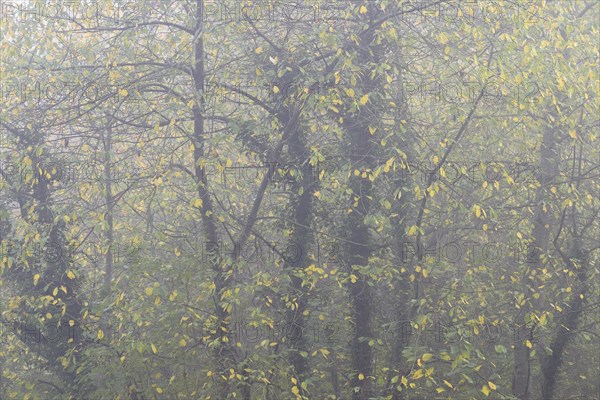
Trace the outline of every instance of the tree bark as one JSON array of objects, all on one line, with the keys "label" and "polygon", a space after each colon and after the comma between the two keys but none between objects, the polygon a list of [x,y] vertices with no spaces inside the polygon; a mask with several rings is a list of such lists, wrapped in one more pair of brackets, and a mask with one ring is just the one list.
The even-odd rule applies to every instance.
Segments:
[{"label": "tree bark", "polygon": [[[352,389],[352,398],[356,400],[370,398],[372,394],[371,378],[373,370],[373,353],[368,341],[373,337],[372,323],[373,317],[372,290],[368,276],[357,270],[368,266],[369,258],[373,252],[369,229],[364,220],[370,211],[373,184],[369,179],[367,170],[372,171],[376,165],[375,151],[376,147],[368,128],[372,120],[373,107],[364,104],[361,110],[345,116],[342,126],[348,135],[351,166],[359,171],[358,177],[353,172],[348,185],[351,191],[348,207],[349,211],[344,227],[348,240],[346,244],[345,257],[346,270],[351,277],[347,285],[350,299],[352,329],[350,347],[352,376],[350,384]],[[363,65],[361,90],[366,94],[378,89],[380,82],[370,78],[370,65],[376,65],[380,58],[381,46],[373,46],[374,35],[372,30],[366,30],[360,36],[361,40],[356,52]],[[368,177],[362,177],[365,172]]]},{"label": "tree bark", "polygon": [[527,250],[527,260],[529,267],[524,269],[524,297],[525,303],[521,306],[515,322],[513,346],[514,362],[513,369],[512,394],[521,400],[530,400],[532,395],[532,385],[531,350],[534,341],[533,332],[534,327],[525,321],[525,317],[531,314],[533,309],[531,305],[537,303],[533,297],[536,291],[535,282],[530,278],[531,268],[540,270],[544,268],[544,256],[548,250],[552,215],[548,207],[545,203],[549,197],[547,193],[558,174],[558,158],[554,127],[547,126],[544,131],[540,151],[540,168],[538,176],[539,187],[537,191],[535,201],[537,208],[535,212],[533,221],[532,240]]},{"label": "tree bark", "polygon": [[294,215],[294,225],[291,237],[292,244],[300,249],[300,258],[286,262],[286,269],[291,282],[291,290],[290,297],[296,302],[297,306],[294,310],[287,308],[286,313],[286,322],[290,338],[290,362],[293,367],[297,381],[297,386],[301,395],[304,391],[301,385],[310,375],[306,358],[299,353],[304,352],[308,353],[308,345],[306,341],[306,322],[304,318],[304,312],[307,308],[307,290],[302,285],[303,279],[294,274],[295,270],[302,271],[309,266],[311,261],[308,256],[308,249],[313,240],[311,227],[313,203],[316,181],[311,167],[308,162],[308,151],[306,139],[298,128],[290,138],[288,147],[293,168],[299,173],[292,184],[292,208]]}]

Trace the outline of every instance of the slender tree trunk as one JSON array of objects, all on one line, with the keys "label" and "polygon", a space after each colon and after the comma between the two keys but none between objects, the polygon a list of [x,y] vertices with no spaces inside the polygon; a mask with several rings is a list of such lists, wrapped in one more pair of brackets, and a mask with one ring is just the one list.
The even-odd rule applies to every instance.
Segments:
[{"label": "slender tree trunk", "polygon": [[[557,249],[569,271],[577,276],[577,280],[573,285],[571,298],[567,303],[566,312],[557,318],[557,330],[552,341],[549,346],[552,354],[547,355],[544,351],[540,352],[542,376],[541,390],[543,400],[553,400],[556,396],[556,389],[560,368],[563,362],[563,356],[568,343],[576,333],[578,322],[584,307],[584,300],[587,295],[588,287],[589,254],[585,253],[582,248],[581,241],[582,232],[578,231],[578,213],[574,203],[572,209],[572,217],[573,225],[569,235],[572,240],[571,250],[566,254]],[[581,177],[581,170],[576,177],[574,166],[572,180]],[[566,211],[565,208],[560,226],[562,228]],[[574,165],[578,161],[574,154],[573,161]],[[577,189],[578,191],[581,180],[577,180]],[[579,165],[581,168],[581,154],[579,154]]]},{"label": "slender tree trunk", "polygon": [[[196,0],[196,21],[194,41],[194,62],[192,73],[194,83],[193,128],[192,142],[193,146],[194,168],[198,196],[201,201],[200,210],[204,233],[207,242],[207,250],[211,256],[211,262],[214,275],[213,280],[215,287],[213,298],[217,320],[216,332],[211,340],[218,340],[219,344],[215,349],[214,356],[217,362],[219,375],[223,375],[230,369],[236,369],[237,363],[237,353],[227,338],[231,321],[230,313],[221,301],[221,295],[229,284],[227,279],[230,266],[222,262],[218,233],[213,204],[207,186],[207,179],[205,167],[205,143],[206,139],[204,111],[205,103],[205,65],[203,12],[204,8],[203,0]],[[220,386],[218,390],[220,398],[227,399],[232,391],[228,382],[218,379]]]},{"label": "slender tree trunk", "polygon": [[[349,143],[348,147],[352,168],[359,171],[358,175],[352,173],[348,185],[351,192],[348,207],[348,215],[344,223],[344,228],[347,239],[345,262],[347,273],[351,275],[347,285],[349,293],[352,324],[350,345],[351,365],[352,372],[350,385],[352,389],[352,398],[356,400],[369,399],[372,395],[373,352],[369,342],[373,335],[373,313],[372,286],[368,276],[358,270],[367,266],[373,250],[370,237],[369,227],[365,222],[365,217],[370,213],[373,184],[369,178],[370,172],[374,170],[377,163],[375,152],[377,148],[369,128],[378,124],[373,119],[377,112],[374,105],[367,101],[359,111],[346,113],[341,125],[348,136]],[[359,89],[363,95],[373,93],[381,87],[381,78],[372,76],[371,69],[381,61],[384,46],[374,43],[375,37],[373,28],[361,32],[359,44],[355,48],[358,60],[362,63],[362,68]]]},{"label": "slender tree trunk", "polygon": [[112,130],[109,120],[104,141],[104,177],[106,181],[105,184],[105,206],[107,229],[106,233],[107,245],[107,249],[105,257],[105,272],[103,290],[103,295],[106,296],[110,295],[113,267],[114,226],[113,215],[112,175],[111,164],[112,138]]},{"label": "slender tree trunk", "polygon": [[[397,400],[401,393],[391,381],[398,372],[402,370],[402,353],[410,338],[411,329],[405,329],[415,307],[409,306],[409,300],[415,296],[410,296],[411,286],[408,280],[399,279],[394,284],[399,300],[394,311],[395,319],[393,329],[392,345],[388,363],[390,367],[386,380],[385,395],[391,395],[393,400]],[[405,192],[403,187],[413,187],[408,169],[399,169],[391,172],[394,178],[392,188],[395,196],[394,211],[391,220],[394,227],[394,237],[396,241],[395,252],[398,265],[406,265],[408,245],[405,232],[409,222],[410,205],[414,203],[411,192]],[[397,145],[407,156],[408,163],[411,167],[416,164],[413,158],[413,152],[409,144],[412,138],[408,137],[410,130],[407,130]],[[405,99],[401,98],[399,102],[402,106],[402,110],[396,121],[396,129],[401,132],[400,125],[402,120],[410,121],[409,111]],[[399,84],[402,89],[405,85],[404,76],[401,69],[399,76]],[[397,160],[396,164],[399,168],[404,161]],[[399,52],[400,62],[404,64],[400,49]]]},{"label": "slender tree trunk", "polygon": [[588,259],[579,248],[577,243],[574,246],[572,257],[564,260],[569,268],[574,271],[577,270],[572,259],[578,263],[581,271],[578,275],[582,274],[584,275],[579,277],[578,289],[572,291],[573,295],[571,299],[568,303],[568,308],[565,313],[558,320],[557,331],[549,347],[551,350],[551,354],[542,357],[542,383],[541,387],[542,397],[545,400],[554,400],[556,397],[556,388],[558,381],[558,377],[563,360],[564,351],[569,342],[575,335],[579,318],[583,311],[584,301],[587,290],[585,271],[587,270]]},{"label": "slender tree trunk", "polygon": [[549,244],[551,220],[552,216],[549,207],[545,202],[549,199],[548,192],[558,173],[558,157],[555,136],[555,131],[553,127],[545,127],[540,152],[540,168],[538,179],[540,186],[536,194],[536,209],[533,222],[532,240],[527,251],[527,261],[529,265],[524,271],[524,304],[520,305],[520,309],[515,323],[513,344],[514,348],[514,357],[512,391],[513,395],[521,400],[530,400],[532,395],[532,381],[531,350],[535,341],[533,334],[533,326],[525,321],[525,317],[529,315],[532,311],[531,303],[536,301],[533,297],[536,291],[535,283],[530,277],[532,268],[540,270],[544,268],[544,259],[543,255],[547,253]]},{"label": "slender tree trunk", "polygon": [[349,184],[351,195],[348,206],[351,211],[345,222],[345,230],[347,234],[348,242],[346,248],[346,265],[347,271],[351,276],[348,286],[353,327],[350,347],[352,371],[351,387],[359,389],[352,394],[353,399],[368,399],[371,395],[371,378],[373,367],[373,357],[369,339],[373,336],[372,327],[373,311],[371,291],[367,276],[355,269],[368,266],[369,258],[373,251],[370,241],[369,227],[365,223],[364,219],[370,211],[371,205],[372,183],[368,178],[362,177],[362,173],[375,168],[374,148],[366,121],[360,121],[358,126],[354,126],[348,130],[350,138],[352,166],[360,171],[358,176],[352,174]]},{"label": "slender tree trunk", "polygon": [[308,256],[308,249],[313,240],[313,237],[310,226],[312,219],[313,197],[316,183],[312,168],[308,163],[308,151],[306,141],[299,128],[290,138],[288,146],[293,167],[299,172],[292,186],[292,208],[294,215],[294,225],[291,237],[292,243],[300,252],[300,258],[285,263],[291,283],[291,290],[290,297],[298,306],[294,309],[286,309],[286,320],[290,342],[290,362],[294,368],[297,384],[301,395],[304,391],[301,385],[308,377],[309,371],[306,358],[299,353],[308,351],[306,340],[306,322],[304,318],[304,312],[307,307],[307,291],[302,285],[302,278],[295,275],[294,272],[308,267],[311,261]]}]

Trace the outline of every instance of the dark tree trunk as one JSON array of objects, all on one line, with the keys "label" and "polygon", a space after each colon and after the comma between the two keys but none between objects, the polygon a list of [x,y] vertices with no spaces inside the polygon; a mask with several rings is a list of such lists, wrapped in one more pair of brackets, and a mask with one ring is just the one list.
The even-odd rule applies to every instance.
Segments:
[{"label": "dark tree trunk", "polygon": [[550,198],[548,193],[558,174],[558,158],[554,128],[549,126],[545,128],[540,149],[540,168],[538,179],[540,186],[536,194],[536,209],[533,222],[532,241],[527,249],[528,267],[523,271],[525,303],[520,306],[520,311],[515,322],[513,343],[514,349],[514,358],[512,388],[512,394],[521,400],[530,400],[532,395],[532,384],[531,351],[534,341],[532,324],[525,323],[524,317],[532,312],[531,302],[535,302],[534,296],[536,283],[530,278],[530,267],[540,270],[544,268],[543,255],[548,252],[552,214],[548,205],[544,203]]},{"label": "dark tree trunk", "polygon": [[[351,166],[359,171],[358,177],[353,172],[348,184],[351,192],[348,206],[350,211],[345,222],[346,243],[345,260],[347,272],[351,275],[348,286],[353,327],[350,346],[352,373],[351,385],[353,399],[368,399],[372,394],[371,378],[373,370],[373,354],[369,341],[372,337],[373,303],[368,276],[360,272],[355,268],[368,267],[369,259],[373,251],[369,229],[364,220],[370,211],[373,184],[369,179],[367,170],[374,170],[376,163],[374,152],[376,148],[368,128],[373,122],[365,106],[359,113],[346,116],[343,126],[348,135]],[[357,53],[367,66],[369,61],[376,62],[371,45],[374,36],[370,33],[363,36]],[[375,89],[376,82],[370,79],[365,66],[362,89],[367,94]],[[367,173],[367,177],[363,177],[363,173]]]},{"label": "dark tree trunk", "polygon": [[287,308],[286,313],[286,322],[289,333],[290,347],[290,361],[294,369],[300,394],[304,392],[301,385],[310,375],[306,358],[299,353],[308,351],[306,337],[307,330],[303,312],[307,309],[307,300],[308,294],[306,288],[302,286],[303,279],[295,275],[294,270],[303,270],[310,265],[308,250],[313,238],[310,225],[312,220],[313,198],[316,182],[312,169],[308,162],[309,156],[306,140],[299,129],[290,138],[288,147],[293,168],[299,173],[292,185],[292,208],[294,215],[294,225],[291,240],[296,249],[300,249],[300,258],[287,261],[286,266],[291,282],[291,290],[290,297],[296,302],[297,306],[294,310]]},{"label": "dark tree trunk", "polygon": [[[35,154],[35,147],[41,146],[42,138],[33,133],[32,137],[35,142],[34,150],[28,155],[32,161],[33,179],[28,183],[16,189],[22,219],[36,228],[41,237],[46,239],[43,255],[39,254],[25,258],[27,265],[21,262],[14,263],[8,276],[21,288],[21,293],[36,297],[50,296],[54,299],[53,304],[34,309],[22,309],[20,315],[23,318],[13,323],[15,334],[32,350],[47,361],[48,368],[62,381],[60,386],[64,393],[79,398],[88,397],[92,387],[79,379],[75,367],[80,359],[85,344],[82,339],[80,318],[83,308],[83,301],[78,297],[79,281],[77,277],[70,278],[68,272],[73,268],[70,248],[65,236],[66,224],[62,218],[55,218],[52,204],[51,179],[46,174],[51,172],[44,169],[44,160]],[[43,327],[38,324],[39,319],[46,319],[46,314],[52,314],[52,319],[45,322]],[[33,283],[35,274],[40,275],[37,285]],[[63,360],[68,361],[68,367],[63,367]],[[23,183],[12,182],[17,187]]]}]

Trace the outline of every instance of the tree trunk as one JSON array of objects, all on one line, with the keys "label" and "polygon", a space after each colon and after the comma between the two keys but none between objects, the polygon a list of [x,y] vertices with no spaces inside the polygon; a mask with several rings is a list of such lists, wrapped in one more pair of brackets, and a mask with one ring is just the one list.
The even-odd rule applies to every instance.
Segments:
[{"label": "tree trunk", "polygon": [[[32,161],[33,178],[28,184],[30,188],[23,186],[17,190],[22,218],[30,224],[38,226],[39,235],[46,238],[45,270],[39,256],[27,257],[27,266],[15,264],[9,276],[13,276],[22,293],[37,297],[49,296],[58,301],[56,305],[49,305],[35,309],[22,310],[20,314],[23,318],[32,317],[28,320],[22,319],[15,324],[20,340],[32,350],[47,361],[48,368],[63,382],[62,387],[65,393],[77,398],[87,398],[92,389],[89,385],[79,380],[75,367],[80,359],[84,345],[79,324],[84,302],[78,297],[79,281],[77,277],[70,278],[68,273],[72,267],[71,252],[65,237],[66,222],[60,217],[55,220],[52,208],[50,182],[43,167],[43,160],[35,154],[35,149],[28,155]],[[41,328],[37,322],[40,318],[45,319],[47,314],[51,314],[53,318],[44,325],[45,330]],[[33,284],[35,273],[40,275],[37,284]],[[41,146],[41,138],[32,135],[38,142],[37,146]],[[41,173],[37,169],[39,165],[43,168]],[[28,197],[23,191],[31,192]]]},{"label": "tree trunk", "polygon": [[292,244],[300,249],[300,258],[285,263],[292,286],[290,296],[297,305],[294,310],[287,308],[286,313],[286,323],[290,333],[290,362],[293,366],[300,395],[304,392],[301,385],[309,376],[309,371],[306,358],[299,353],[308,351],[306,336],[306,322],[304,318],[304,312],[307,308],[307,291],[302,285],[303,279],[293,274],[297,270],[302,271],[310,265],[311,261],[308,256],[308,249],[313,240],[310,224],[312,220],[313,196],[315,190],[316,181],[311,167],[308,162],[308,151],[306,141],[299,128],[290,138],[288,146],[293,167],[300,173],[292,184],[292,208],[294,215],[294,221],[293,232],[291,236]]},{"label": "tree trunk", "polygon": [[535,341],[533,335],[533,327],[530,323],[526,323],[525,317],[533,311],[531,303],[537,303],[533,297],[536,292],[535,283],[530,277],[531,268],[540,270],[544,268],[543,255],[547,253],[549,244],[551,220],[552,216],[549,208],[545,203],[549,197],[547,193],[558,174],[558,158],[554,128],[549,126],[545,128],[540,149],[540,168],[538,179],[540,186],[536,194],[536,209],[533,222],[532,240],[527,251],[527,262],[531,265],[523,271],[524,275],[525,289],[524,297],[525,303],[521,307],[515,323],[513,344],[514,348],[514,356],[512,394],[522,400],[531,400],[532,392],[531,349]]}]

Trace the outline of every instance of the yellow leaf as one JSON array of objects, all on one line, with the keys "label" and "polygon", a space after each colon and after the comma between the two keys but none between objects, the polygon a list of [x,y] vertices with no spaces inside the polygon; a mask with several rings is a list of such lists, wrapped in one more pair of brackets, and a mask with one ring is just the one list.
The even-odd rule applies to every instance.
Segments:
[{"label": "yellow leaf", "polygon": [[448,38],[446,34],[442,32],[438,37],[439,42],[442,44],[444,44],[448,42]]},{"label": "yellow leaf", "polygon": [[414,225],[410,227],[408,232],[409,236],[413,236],[416,232],[417,231],[417,227]]},{"label": "yellow leaf", "polygon": [[263,48],[261,47],[259,47],[255,49],[255,53],[257,54],[261,54],[263,52]]},{"label": "yellow leaf", "polygon": [[347,89],[345,89],[346,94],[350,97],[354,97],[355,95],[355,91],[351,88]]},{"label": "yellow leaf", "polygon": [[40,276],[40,274],[35,274],[33,278],[34,287],[35,286],[37,286]]},{"label": "yellow leaf", "polygon": [[148,296],[152,295],[153,292],[153,288],[151,287],[147,287],[145,290],[146,295]]},{"label": "yellow leaf", "polygon": [[278,92],[279,94],[280,90],[278,86],[276,85],[274,85],[273,90],[273,92],[277,94]]},{"label": "yellow leaf", "polygon": [[532,344],[529,340],[525,340],[525,343],[524,341],[526,348],[527,346],[530,350],[533,346]]},{"label": "yellow leaf", "polygon": [[439,159],[437,155],[433,157],[433,161],[435,165],[436,163],[436,166],[439,162]]},{"label": "yellow leaf", "polygon": [[409,385],[408,384],[408,379],[406,377],[402,376],[401,381],[401,383],[405,386]]},{"label": "yellow leaf", "polygon": [[181,347],[185,347],[187,345],[187,341],[186,343],[185,339],[182,338],[179,342],[179,344]]},{"label": "yellow leaf", "polygon": [[361,372],[358,376],[358,378],[360,381],[364,380],[364,376]]},{"label": "yellow leaf", "polygon": [[368,102],[369,96],[370,95],[366,94],[362,96],[359,101],[361,105],[365,105]]},{"label": "yellow leaf", "polygon": [[157,393],[162,394],[163,392],[162,388],[158,387],[156,389]]},{"label": "yellow leaf", "polygon": [[452,384],[447,381],[448,380],[443,380],[443,381],[448,387],[453,388]]},{"label": "yellow leaf", "polygon": [[366,14],[368,10],[367,9],[363,4],[359,9],[359,13],[362,14]]},{"label": "yellow leaf", "polygon": [[489,381],[488,382],[489,387],[493,390],[496,390],[496,386],[493,382]]},{"label": "yellow leaf", "polygon": [[482,389],[481,390],[485,395],[487,397],[489,395],[490,391],[487,385],[484,385]]},{"label": "yellow leaf", "polygon": [[203,200],[199,198],[196,198],[194,201],[194,207],[201,208],[203,204]]},{"label": "yellow leaf", "polygon": [[157,354],[157,349],[155,345],[153,344],[151,344],[151,349],[154,354]]},{"label": "yellow leaf", "polygon": [[430,360],[433,356],[431,353],[425,353],[424,355],[423,353],[422,360],[426,362]]},{"label": "yellow leaf", "polygon": [[354,283],[358,282],[357,281],[357,277],[353,274],[351,274],[350,279],[351,277],[351,282]]},{"label": "yellow leaf", "polygon": [[486,231],[488,230],[488,225],[487,224],[483,224],[483,230]]},{"label": "yellow leaf", "polygon": [[119,95],[122,97],[126,97],[128,95],[128,91],[125,89],[123,88],[119,90]]},{"label": "yellow leaf", "polygon": [[73,279],[75,279],[75,275],[72,271],[68,271],[67,273],[67,277],[72,280]]},{"label": "yellow leaf", "polygon": [[571,138],[575,139],[577,138],[577,134],[575,130],[569,130],[569,132],[568,133]]},{"label": "yellow leaf", "polygon": [[99,340],[102,340],[104,337],[104,333],[101,328],[100,330],[98,330],[97,336]]}]

